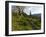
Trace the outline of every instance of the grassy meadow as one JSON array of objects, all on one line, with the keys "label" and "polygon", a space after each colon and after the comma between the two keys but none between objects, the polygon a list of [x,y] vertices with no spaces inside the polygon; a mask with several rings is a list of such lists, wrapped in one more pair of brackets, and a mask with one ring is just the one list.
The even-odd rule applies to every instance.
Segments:
[{"label": "grassy meadow", "polygon": [[12,12],[12,31],[16,31],[29,30],[37,30],[41,29],[41,22],[40,18],[36,17],[38,16],[30,15],[25,14],[27,13],[21,12],[23,13],[19,13],[15,12],[17,13]]}]

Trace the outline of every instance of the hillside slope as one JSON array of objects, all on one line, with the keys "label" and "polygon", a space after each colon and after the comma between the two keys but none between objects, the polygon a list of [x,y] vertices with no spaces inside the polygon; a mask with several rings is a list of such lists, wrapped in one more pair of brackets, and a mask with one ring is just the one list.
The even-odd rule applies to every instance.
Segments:
[{"label": "hillside slope", "polygon": [[12,31],[16,31],[23,30],[37,30],[41,28],[41,21],[40,23],[41,20],[37,17],[28,15],[24,13],[14,13],[13,11],[12,16]]}]

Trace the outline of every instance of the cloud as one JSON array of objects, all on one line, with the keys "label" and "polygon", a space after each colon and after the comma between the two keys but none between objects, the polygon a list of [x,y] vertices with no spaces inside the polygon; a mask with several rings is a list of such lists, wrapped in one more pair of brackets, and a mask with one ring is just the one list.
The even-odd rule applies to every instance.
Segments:
[{"label": "cloud", "polygon": [[31,14],[38,14],[42,12],[42,6],[29,6],[30,7],[26,7],[24,10],[25,13],[29,15],[31,10]]}]

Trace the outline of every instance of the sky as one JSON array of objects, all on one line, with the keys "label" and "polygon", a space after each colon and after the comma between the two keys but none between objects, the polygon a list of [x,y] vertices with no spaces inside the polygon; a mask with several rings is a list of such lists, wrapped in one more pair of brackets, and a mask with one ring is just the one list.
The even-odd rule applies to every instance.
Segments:
[{"label": "sky", "polygon": [[[31,13],[32,14],[41,14],[42,10],[42,6],[25,6],[24,10],[23,11],[28,15],[30,15],[30,11]],[[16,7],[17,6],[13,6],[12,9],[14,10]]]},{"label": "sky", "polygon": [[42,7],[40,6],[32,6],[30,7],[26,7],[24,11],[25,12],[27,12],[25,13],[29,15],[31,11],[31,14],[41,14],[42,10]]}]

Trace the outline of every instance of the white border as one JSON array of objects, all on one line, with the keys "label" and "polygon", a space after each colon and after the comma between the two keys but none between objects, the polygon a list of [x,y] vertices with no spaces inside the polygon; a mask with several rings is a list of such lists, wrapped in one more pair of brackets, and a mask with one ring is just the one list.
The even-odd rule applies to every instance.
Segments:
[{"label": "white border", "polygon": [[[42,22],[44,22],[43,18],[44,20],[43,16],[44,18],[43,13],[43,5],[37,4],[31,4],[19,3],[9,3],[9,35],[12,34],[21,34],[32,33],[42,33],[44,28],[44,23]],[[21,6],[41,6],[42,7],[41,18],[41,30],[34,30],[22,31],[12,31],[12,25],[11,20],[12,22],[11,18],[12,20],[11,8],[12,5]]]}]

